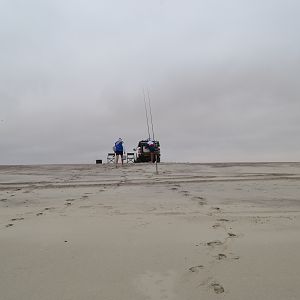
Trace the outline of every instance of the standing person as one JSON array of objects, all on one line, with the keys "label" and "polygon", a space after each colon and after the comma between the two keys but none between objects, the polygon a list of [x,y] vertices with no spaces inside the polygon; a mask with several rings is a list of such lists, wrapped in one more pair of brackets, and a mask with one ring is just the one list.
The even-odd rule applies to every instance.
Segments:
[{"label": "standing person", "polygon": [[115,163],[118,164],[119,155],[120,157],[121,155],[121,162],[123,166],[123,154],[124,152],[123,141],[120,137],[115,143],[114,149],[115,155]]},{"label": "standing person", "polygon": [[151,140],[149,140],[147,144],[148,144],[148,148],[150,152],[151,158],[151,162],[154,163],[156,158],[155,151],[155,143]]}]

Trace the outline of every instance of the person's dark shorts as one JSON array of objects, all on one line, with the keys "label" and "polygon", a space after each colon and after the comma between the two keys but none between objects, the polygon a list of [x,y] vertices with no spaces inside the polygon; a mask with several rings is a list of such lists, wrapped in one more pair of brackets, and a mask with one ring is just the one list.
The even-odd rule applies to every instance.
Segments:
[{"label": "person's dark shorts", "polygon": [[120,155],[123,156],[123,151],[116,151],[115,153],[116,155]]},{"label": "person's dark shorts", "polygon": [[149,151],[153,153],[154,151],[155,153],[155,147],[149,147]]}]

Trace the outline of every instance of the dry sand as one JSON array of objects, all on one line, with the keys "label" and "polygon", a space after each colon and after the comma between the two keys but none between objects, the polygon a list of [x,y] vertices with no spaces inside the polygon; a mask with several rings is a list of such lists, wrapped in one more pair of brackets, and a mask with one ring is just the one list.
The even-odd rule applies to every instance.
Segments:
[{"label": "dry sand", "polygon": [[262,299],[279,300],[300,299],[300,185],[300,163],[261,163],[257,164],[160,164],[158,176],[151,164],[132,164],[117,168],[112,165],[0,166],[0,300],[6,300],[80,300],[84,299],[123,300],[163,299],[178,300],[211,299]]}]

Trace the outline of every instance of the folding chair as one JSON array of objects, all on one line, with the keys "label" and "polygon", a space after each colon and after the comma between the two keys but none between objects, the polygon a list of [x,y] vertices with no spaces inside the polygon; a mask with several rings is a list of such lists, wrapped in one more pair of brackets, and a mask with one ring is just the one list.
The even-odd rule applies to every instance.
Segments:
[{"label": "folding chair", "polygon": [[107,158],[107,163],[114,163],[115,161],[115,153],[108,153]]},{"label": "folding chair", "polygon": [[127,163],[131,162],[134,163],[135,161],[135,154],[133,153],[128,153],[127,151]]}]

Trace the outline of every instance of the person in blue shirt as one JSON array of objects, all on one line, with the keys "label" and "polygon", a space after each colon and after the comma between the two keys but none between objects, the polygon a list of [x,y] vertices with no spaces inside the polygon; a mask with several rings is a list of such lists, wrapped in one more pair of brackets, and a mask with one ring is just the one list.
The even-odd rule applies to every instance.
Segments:
[{"label": "person in blue shirt", "polygon": [[115,155],[115,163],[118,164],[119,155],[120,157],[121,155],[121,162],[123,166],[123,154],[124,152],[123,141],[120,137],[115,143],[114,149]]}]

